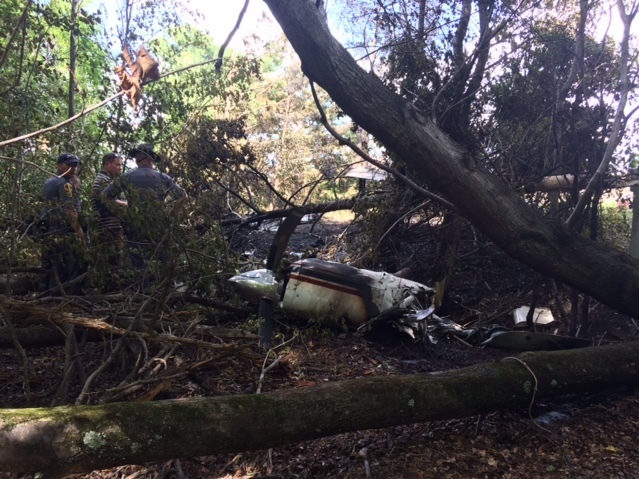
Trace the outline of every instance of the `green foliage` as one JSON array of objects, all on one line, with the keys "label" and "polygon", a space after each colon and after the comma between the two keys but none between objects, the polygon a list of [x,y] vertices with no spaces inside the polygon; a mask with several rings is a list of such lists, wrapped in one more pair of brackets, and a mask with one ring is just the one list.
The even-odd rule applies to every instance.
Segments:
[{"label": "green foliage", "polygon": [[[42,5],[35,3],[27,10],[24,20],[21,16],[26,3],[11,0],[0,4],[0,24],[6,34],[0,41],[0,106],[0,138],[6,140],[55,124],[65,119],[69,108],[69,52],[70,32],[74,29],[78,38],[78,66],[75,73],[77,88],[76,96],[80,105],[92,104],[103,97],[106,54],[93,37],[101,28],[99,18],[80,10],[75,25],[71,23],[70,2],[55,0]],[[41,206],[40,191],[44,182],[49,176],[45,171],[55,171],[55,159],[62,151],[73,151],[83,156],[97,131],[94,119],[80,121],[64,129],[57,130],[3,148],[2,155],[6,158],[0,162],[0,216],[3,225],[1,243],[4,264],[39,265],[39,244],[31,242],[32,225],[37,222]]]},{"label": "green foliage", "polygon": [[[102,242],[96,228],[96,219],[89,203],[91,184],[100,166],[100,159],[105,151],[124,151],[142,141],[152,141],[167,158],[164,169],[178,168],[188,160],[178,146],[180,135],[194,124],[193,113],[200,108],[205,119],[228,114],[228,105],[247,101],[249,86],[258,73],[257,61],[245,57],[226,62],[220,74],[215,71],[212,64],[186,71],[145,87],[142,110],[136,115],[122,99],[65,127],[3,149],[2,155],[10,159],[0,162],[0,207],[2,260],[4,264],[39,266],[41,242],[31,235],[38,218],[42,204],[40,192],[47,177],[55,171],[55,159],[62,151],[73,151],[84,161],[79,175],[83,181],[81,191],[84,207],[82,223],[91,233],[92,285],[105,286],[112,280],[114,253],[120,264],[126,265],[128,254]],[[117,91],[113,69],[121,60],[109,57],[114,45],[113,37],[105,36],[100,16],[78,11],[76,25],[71,24],[70,1],[54,0],[43,5],[33,4],[27,14],[27,22],[20,24],[22,2],[10,0],[0,5],[0,23],[8,33],[0,41],[0,53],[6,52],[6,59],[0,66],[0,138],[7,139],[53,125],[65,119],[68,109],[70,31],[75,30],[77,40],[76,110],[97,103]],[[185,217],[181,227],[178,223],[146,222],[137,226],[159,233],[153,236],[176,261],[177,267],[172,273],[191,290],[212,288],[218,276],[234,260],[227,250],[221,230],[208,223],[206,232],[196,228],[198,224]],[[136,6],[128,41],[144,42],[151,52],[162,64],[163,71],[190,66],[194,62],[213,59],[216,47],[208,37],[188,26],[180,26],[178,11],[166,3],[146,2]],[[153,256],[150,262],[158,267],[156,278],[167,272],[159,257]],[[151,42],[146,35],[149,29],[158,29],[164,34]],[[14,40],[9,44],[9,33],[19,24]],[[195,192],[200,186],[186,182]]]},{"label": "green foliage", "polygon": [[[492,84],[489,95],[495,110],[492,120],[486,127],[491,129],[490,139],[500,145],[500,155],[505,163],[502,168],[508,171],[508,179],[515,184],[524,184],[536,181],[544,175],[559,173],[569,173],[590,174],[594,172],[602,156],[613,110],[611,105],[601,101],[602,96],[612,96],[618,67],[611,45],[598,45],[591,41],[586,44],[584,67],[586,72],[597,72],[593,75],[584,75],[579,82],[572,84],[566,94],[573,98],[557,99],[557,89],[569,79],[571,61],[573,57],[572,45],[574,33],[564,25],[551,25],[540,28],[536,43],[519,55],[509,59],[504,74]],[[560,146],[555,152],[549,150],[547,142],[539,140],[551,137],[555,137]]]},{"label": "green foliage", "polygon": [[[330,136],[318,119],[319,115],[306,77],[302,74],[298,61],[285,39],[281,38],[269,44],[269,49],[263,59],[262,80],[253,86],[251,102],[247,116],[247,130],[252,147],[258,160],[255,166],[268,180],[271,186],[279,195],[264,189],[260,195],[259,204],[273,208],[286,206],[282,199],[299,204],[310,202],[331,201],[343,196],[353,181],[344,181],[336,178],[354,158],[354,154],[347,147],[339,147],[334,138]],[[319,90],[321,104],[332,125],[342,136],[353,137],[349,123],[340,119],[340,112],[323,91]]]},{"label": "green foliage", "polygon": [[[531,205],[545,213],[567,217],[576,201],[579,188],[563,193],[556,207],[550,208],[548,194],[524,194],[546,175],[567,174],[590,178],[601,162],[608,143],[619,96],[620,55],[616,43],[596,30],[601,4],[564,1],[559,5],[531,3],[515,5],[511,2],[490,1],[456,2],[409,2],[401,0],[383,3],[363,0],[349,1],[340,13],[340,27],[350,29],[349,42],[357,57],[390,87],[427,114],[451,137],[462,145],[489,170],[522,193]],[[625,173],[636,148],[636,122],[629,121],[626,130],[627,139],[612,159],[611,174]],[[588,7],[582,48],[578,43],[580,8]],[[402,158],[392,158],[394,165],[419,183],[423,181],[402,168]],[[384,211],[368,220],[374,225],[384,225]],[[631,81],[636,78],[636,62],[633,58]],[[370,238],[377,243],[382,238],[373,234]]]},{"label": "green foliage", "polygon": [[599,219],[600,241],[616,249],[627,252],[629,251],[632,217],[634,209],[623,207],[619,207],[615,206],[601,206],[599,212]]}]

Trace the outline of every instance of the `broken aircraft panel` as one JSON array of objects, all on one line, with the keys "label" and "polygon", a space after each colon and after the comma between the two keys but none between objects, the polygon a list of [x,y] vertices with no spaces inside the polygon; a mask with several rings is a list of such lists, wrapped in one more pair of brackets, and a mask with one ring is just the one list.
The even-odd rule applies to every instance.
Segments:
[{"label": "broken aircraft panel", "polygon": [[287,312],[311,320],[344,320],[348,328],[355,329],[370,320],[386,314],[399,307],[410,308],[411,312],[428,309],[435,290],[420,283],[395,276],[386,272],[377,272],[353,267],[345,264],[315,259],[304,259],[291,264],[287,270],[282,285],[276,283],[271,272],[267,270],[250,271],[233,277],[229,280],[234,282],[242,296],[254,302],[263,297],[275,299],[275,292],[279,290],[278,304]]},{"label": "broken aircraft panel", "polygon": [[308,318],[331,318],[344,319],[348,327],[355,328],[400,304],[408,298],[412,298],[412,309],[426,309],[435,290],[422,284],[386,273],[360,269],[344,264],[313,259],[305,259],[292,264],[287,272],[281,304],[285,311]]}]

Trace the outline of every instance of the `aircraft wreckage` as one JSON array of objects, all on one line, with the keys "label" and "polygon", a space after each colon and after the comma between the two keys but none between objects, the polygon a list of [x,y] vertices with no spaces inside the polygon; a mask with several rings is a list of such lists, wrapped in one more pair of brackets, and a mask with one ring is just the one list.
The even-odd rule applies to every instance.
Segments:
[{"label": "aircraft wreckage", "polygon": [[[285,270],[283,280],[277,281],[273,272],[268,269],[258,269],[234,276],[229,280],[234,283],[240,295],[254,304],[260,303],[261,316],[268,316],[268,311],[274,303],[287,313],[325,325],[344,325],[351,330],[368,331],[383,324],[390,324],[414,338],[427,339],[432,343],[436,343],[445,336],[454,336],[470,344],[516,350],[546,350],[569,349],[588,346],[591,342],[580,339],[536,332],[512,331],[503,327],[490,327],[466,329],[453,321],[437,316],[432,301],[435,290],[420,283],[385,272],[378,272],[357,268],[344,264],[316,259],[303,259],[293,263]],[[268,306],[264,309],[264,300]]]},{"label": "aircraft wreckage", "polygon": [[287,312],[304,318],[322,322],[343,320],[348,329],[357,329],[363,326],[371,319],[391,316],[395,313],[411,311],[415,312],[429,310],[435,290],[419,283],[384,272],[377,272],[353,267],[346,264],[315,259],[304,259],[293,263],[286,269],[283,281],[276,281],[273,272],[267,269],[254,270],[233,277],[229,280],[236,284],[239,293],[249,301],[256,302],[263,298],[267,298],[277,303]]},{"label": "aircraft wreckage", "polygon": [[514,331],[498,326],[467,329],[451,320],[437,316],[433,302],[435,290],[423,284],[386,272],[377,272],[340,263],[316,259],[304,259],[296,261],[283,270],[282,280],[277,280],[274,271],[280,262],[289,238],[303,213],[295,211],[292,216],[286,219],[277,231],[264,269],[258,269],[233,276],[230,280],[236,286],[238,293],[248,301],[259,305],[260,331],[265,346],[270,344],[274,326],[273,313],[275,304],[287,313],[324,325],[345,325],[349,330],[368,331],[388,323],[413,337],[436,343],[444,337],[454,336],[471,345],[521,350],[545,350],[568,349],[588,346],[591,342],[576,338],[536,332]]}]

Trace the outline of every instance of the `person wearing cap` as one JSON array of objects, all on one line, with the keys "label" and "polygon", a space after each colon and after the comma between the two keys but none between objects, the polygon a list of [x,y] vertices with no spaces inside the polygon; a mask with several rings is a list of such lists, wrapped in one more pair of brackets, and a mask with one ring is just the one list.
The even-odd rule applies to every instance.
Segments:
[{"label": "person wearing cap", "polygon": [[[92,204],[93,208],[100,218],[100,229],[108,229],[118,231],[122,231],[122,225],[119,216],[103,201],[102,192],[112,183],[114,179],[121,176],[124,162],[123,158],[115,153],[106,153],[102,159],[102,168],[96,177],[92,185]],[[118,207],[123,208],[127,207],[127,202],[119,197],[114,200]]]},{"label": "person wearing cap", "polygon": [[[121,194],[125,194],[129,205],[127,210],[126,229],[127,240],[131,248],[131,262],[133,267],[139,270],[147,269],[149,258],[155,254],[158,245],[169,229],[169,217],[174,216],[179,212],[187,199],[187,194],[169,175],[155,169],[155,164],[161,162],[161,158],[153,149],[151,145],[144,143],[129,151],[129,156],[136,160],[137,168],[126,172],[107,187],[102,193],[103,197],[112,201]],[[164,205],[165,201],[169,197],[175,200],[168,217],[165,213]],[[159,248],[159,254],[163,263],[167,263],[166,248]]]},{"label": "person wearing cap", "polygon": [[171,197],[175,199],[175,203],[170,212],[170,216],[175,216],[182,207],[187,198],[187,193],[167,174],[154,169],[155,163],[161,163],[161,157],[155,152],[150,144],[141,144],[129,151],[129,156],[136,161],[137,168],[129,171],[124,176],[124,180],[134,188],[140,194],[163,203],[167,197]]},{"label": "person wearing cap", "polygon": [[97,247],[103,249],[106,254],[107,263],[113,268],[120,267],[120,252],[124,247],[124,233],[121,218],[127,206],[127,202],[119,197],[115,198],[115,210],[110,202],[105,202],[102,197],[102,193],[114,180],[122,174],[124,160],[120,155],[111,152],[104,155],[102,159],[102,168],[96,177],[92,185],[92,205],[94,212],[98,215],[97,234]]},{"label": "person wearing cap", "polygon": [[[46,205],[43,211],[42,216],[47,226],[48,242],[43,259],[44,266],[52,270],[52,274],[48,275],[47,285],[49,289],[57,288],[57,278],[62,284],[72,281],[80,276],[84,271],[80,250],[86,245],[85,234],[79,220],[79,216],[81,212],[81,202],[79,196],[79,179],[76,175],[80,161],[77,156],[69,153],[63,153],[57,159],[57,175],[50,178],[45,182],[42,192]],[[82,286],[78,281],[69,286],[70,294],[80,294]]]}]

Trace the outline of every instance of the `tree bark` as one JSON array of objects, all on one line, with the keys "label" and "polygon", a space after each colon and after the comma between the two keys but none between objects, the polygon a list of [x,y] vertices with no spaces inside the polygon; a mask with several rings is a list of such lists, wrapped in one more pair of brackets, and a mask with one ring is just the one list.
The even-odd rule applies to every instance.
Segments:
[{"label": "tree bark", "polygon": [[625,314],[639,317],[639,260],[586,238],[572,231],[564,223],[544,217],[527,206],[523,200],[503,182],[489,172],[461,147],[442,132],[425,113],[420,111],[384,85],[375,76],[365,72],[331,34],[312,0],[265,0],[302,62],[302,68],[307,76],[326,90],[347,115],[405,161],[417,175],[445,194],[472,223],[487,235],[510,256],[540,272],[572,286]]},{"label": "tree bark", "polygon": [[309,204],[301,206],[273,210],[250,217],[246,218],[239,217],[226,220],[220,220],[219,223],[223,226],[237,224],[242,226],[266,220],[287,217],[296,208],[303,211],[304,214],[309,214],[316,213],[321,214],[336,211],[351,209],[356,207],[364,208],[377,206],[380,202],[384,200],[384,195],[372,195],[370,196],[353,198],[325,203],[313,204]]},{"label": "tree bark", "polygon": [[8,472],[42,472],[52,477],[121,465],[268,448],[351,431],[470,416],[512,407],[529,405],[533,400],[566,394],[639,383],[639,343],[631,342],[625,344],[547,353],[528,353],[496,363],[469,367],[453,371],[409,376],[364,378],[317,386],[256,395],[185,399],[140,403],[117,403],[99,406],[86,406],[33,409],[9,409],[0,411],[0,470]]}]

